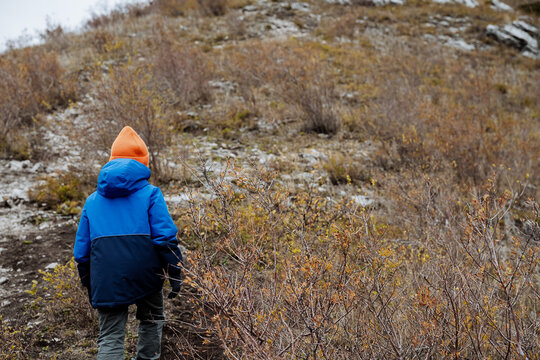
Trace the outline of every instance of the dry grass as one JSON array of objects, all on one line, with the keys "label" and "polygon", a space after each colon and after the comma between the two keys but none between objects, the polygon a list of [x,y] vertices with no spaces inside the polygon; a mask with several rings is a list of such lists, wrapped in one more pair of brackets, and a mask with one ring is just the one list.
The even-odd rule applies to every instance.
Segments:
[{"label": "dry grass", "polygon": [[124,126],[130,125],[139,133],[147,145],[150,153],[150,166],[158,180],[161,173],[165,173],[165,169],[162,169],[161,155],[168,143],[170,135],[169,128],[168,105],[164,98],[159,92],[153,82],[152,74],[148,67],[142,66],[133,67],[129,65],[123,65],[115,68],[111,67],[107,76],[99,76],[98,84],[95,90],[95,120],[91,130],[94,135],[90,138],[94,146],[93,150],[100,149],[107,153],[116,136]]},{"label": "dry grass", "polygon": [[349,184],[353,183],[358,184],[369,181],[370,177],[369,171],[365,168],[365,164],[363,164],[348,155],[344,155],[343,153],[336,152],[329,155],[327,160],[322,163],[323,169],[327,171],[330,182],[335,185],[342,184]]}]

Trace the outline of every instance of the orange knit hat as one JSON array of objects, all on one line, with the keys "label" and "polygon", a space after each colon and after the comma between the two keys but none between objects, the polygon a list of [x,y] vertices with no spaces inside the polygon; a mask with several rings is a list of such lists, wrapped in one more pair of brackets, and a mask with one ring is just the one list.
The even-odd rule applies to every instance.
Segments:
[{"label": "orange knit hat", "polygon": [[149,163],[149,153],[145,143],[137,133],[129,126],[125,126],[121,131],[115,140],[111,148],[111,155],[109,161],[119,158],[125,158],[137,160],[148,167]]}]

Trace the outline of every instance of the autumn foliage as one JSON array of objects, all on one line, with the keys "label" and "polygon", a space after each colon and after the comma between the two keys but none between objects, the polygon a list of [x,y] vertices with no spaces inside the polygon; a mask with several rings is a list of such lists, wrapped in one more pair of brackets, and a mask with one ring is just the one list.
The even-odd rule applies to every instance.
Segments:
[{"label": "autumn foliage", "polygon": [[[529,235],[504,228],[504,216],[512,210],[518,195],[508,191],[498,196],[490,184],[465,203],[456,206],[451,228],[436,219],[428,225],[433,229],[411,239],[409,225],[390,224],[371,211],[347,201],[334,202],[322,197],[313,189],[291,195],[274,182],[272,174],[247,175],[231,163],[229,169],[219,179],[206,179],[205,186],[213,191],[214,199],[204,203],[194,201],[178,215],[183,240],[194,250],[187,255],[186,286],[195,290],[187,299],[198,309],[193,315],[193,321],[199,323],[207,343],[218,343],[228,358],[271,359],[307,358],[311,359],[430,358],[536,357],[540,346],[536,333],[538,318],[531,305],[538,302],[538,243]],[[530,204],[533,218],[538,216],[536,205]]]}]

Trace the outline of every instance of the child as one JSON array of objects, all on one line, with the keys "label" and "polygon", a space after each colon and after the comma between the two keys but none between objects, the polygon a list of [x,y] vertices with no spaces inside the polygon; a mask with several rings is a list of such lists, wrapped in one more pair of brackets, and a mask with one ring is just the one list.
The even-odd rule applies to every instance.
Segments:
[{"label": "child", "polygon": [[170,216],[160,189],[147,183],[151,173],[148,167],[149,153],[145,143],[131,127],[124,127],[112,145],[110,161],[102,167],[98,180],[97,191],[88,197],[84,206],[75,240],[74,254],[82,284],[87,288],[92,306],[98,310],[100,326],[98,341],[98,360],[124,360],[124,339],[129,305],[137,304],[136,318],[140,320],[138,336],[137,359],[159,359],[161,351],[161,336],[164,320],[162,287],[165,270],[168,275],[172,290],[168,297],[173,299],[180,291],[180,263],[182,259],[176,237],[177,229]]}]

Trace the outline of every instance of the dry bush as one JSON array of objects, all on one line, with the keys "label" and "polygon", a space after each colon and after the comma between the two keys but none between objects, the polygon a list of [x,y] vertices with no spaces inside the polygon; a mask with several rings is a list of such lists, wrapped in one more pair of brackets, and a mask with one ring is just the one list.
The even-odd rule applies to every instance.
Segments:
[{"label": "dry bush", "polygon": [[342,37],[352,39],[355,37],[355,31],[358,26],[357,20],[360,18],[360,15],[356,13],[349,13],[341,16],[337,19],[333,18],[325,18],[322,22],[317,31],[322,34],[325,39],[331,40]]},{"label": "dry bush", "polygon": [[333,91],[333,86],[326,83],[328,82],[323,82],[318,84],[298,84],[298,88],[294,92],[295,96],[292,98],[301,110],[303,114],[303,120],[302,131],[334,135],[339,131],[341,125],[341,121],[336,111],[333,100],[334,96]]},{"label": "dry bush", "polygon": [[[249,175],[231,165],[217,180],[202,176],[204,184],[215,198],[207,203],[193,202],[179,214],[179,228],[183,229],[182,238],[191,249],[185,271],[187,284],[197,290],[197,294],[185,294],[197,308],[195,316],[200,331],[207,334],[208,341],[219,341],[227,357],[256,359],[321,358],[343,359],[406,358],[422,357],[434,359],[504,357],[508,358],[535,357],[540,347],[536,333],[539,319],[535,309],[538,303],[539,246],[528,236],[503,221],[504,217],[520,200],[520,195],[495,194],[489,186],[472,195],[467,206],[457,206],[445,196],[456,194],[447,190],[443,181],[435,182],[423,181],[402,196],[402,204],[411,204],[410,210],[402,215],[404,219],[416,219],[422,223],[404,221],[398,226],[383,222],[382,214],[370,213],[347,202],[330,203],[310,190],[292,195],[275,186],[271,174]],[[419,179],[407,178],[407,184],[414,185]]]},{"label": "dry bush", "polygon": [[94,29],[100,28],[105,26],[117,23],[120,21],[130,17],[139,17],[147,15],[153,11],[153,5],[151,4],[131,3],[133,4],[118,5],[113,9],[103,14],[93,13],[90,19],[86,23],[85,25],[87,28]]},{"label": "dry bush", "polygon": [[[341,62],[344,72],[360,70],[361,77],[353,81],[349,88],[359,87],[358,93],[367,87],[360,88],[357,83],[369,84],[366,90],[374,89],[374,95],[367,98],[353,111],[356,125],[347,124],[348,128],[362,136],[382,141],[386,149],[396,149],[399,161],[388,161],[394,163],[394,168],[415,167],[430,172],[436,172],[446,168],[453,168],[460,183],[478,185],[484,183],[489,176],[493,165],[504,164],[514,170],[516,179],[528,173],[535,173],[540,169],[529,160],[540,155],[533,113],[540,108],[538,101],[532,101],[524,105],[517,103],[517,98],[528,99],[527,93],[539,90],[536,84],[537,75],[529,73],[512,73],[510,69],[485,68],[475,63],[445,57],[438,53],[426,54],[426,49],[417,49],[421,56],[410,50],[401,49],[392,55],[392,59],[383,57],[379,62],[364,64],[368,69],[360,69],[354,64]],[[508,86],[503,84],[511,84],[512,91],[508,91]]]},{"label": "dry bush", "polygon": [[91,307],[88,296],[88,290],[81,285],[76,264],[73,258],[62,265],[57,265],[52,271],[39,271],[42,276],[41,282],[34,280],[32,288],[26,291],[34,297],[33,307],[35,311],[39,311],[40,314],[46,315],[50,325],[60,326],[65,331],[67,325],[71,326],[84,324],[84,328],[94,332],[97,327],[97,319],[96,314]]},{"label": "dry bush", "polygon": [[25,292],[33,297],[32,303],[28,308],[28,313],[35,321],[34,325],[27,328],[28,338],[28,346],[18,359],[52,358],[61,359],[81,358],[81,348],[83,348],[84,355],[88,356],[88,346],[96,346],[92,343],[97,337],[98,323],[97,312],[91,307],[87,289],[81,285],[75,261],[72,258],[64,264],[59,264],[52,270],[45,271],[39,270],[41,276],[39,280],[32,280],[32,287]]},{"label": "dry bush", "polygon": [[359,184],[370,180],[370,175],[368,170],[363,166],[366,166],[353,158],[340,152],[336,152],[329,155],[327,160],[322,163],[322,168],[327,171],[329,179],[333,185],[353,183]]},{"label": "dry bush", "polygon": [[[538,315],[531,311],[531,305],[538,301],[537,294],[538,281],[534,275],[538,270],[539,248],[533,237],[516,226],[525,219],[515,220],[524,215],[534,221],[538,221],[538,206],[524,200],[525,186],[498,194],[495,190],[498,177],[506,177],[503,170],[487,182],[486,186],[474,191],[465,202],[454,185],[456,180],[450,175],[433,178],[426,175],[404,174],[394,181],[393,195],[397,206],[388,216],[397,222],[394,226],[406,228],[403,237],[421,260],[416,266],[410,268],[411,274],[419,278],[418,284],[423,286],[418,293],[424,311],[417,311],[409,317],[423,326],[423,335],[429,330],[433,332],[422,340],[432,352],[438,349],[449,358],[483,358],[487,357],[518,358],[536,353],[539,343],[529,331],[538,324]],[[447,339],[447,342],[437,343],[438,339]],[[522,207],[530,209],[523,213]]]},{"label": "dry bush", "polygon": [[208,83],[210,78],[210,71],[209,64],[204,55],[199,49],[188,44],[176,44],[171,34],[166,32],[160,26],[159,44],[152,61],[153,67],[154,78],[161,94],[165,95],[173,106],[183,107],[198,102],[208,102],[211,97],[210,88]]},{"label": "dry bush", "polygon": [[67,49],[71,44],[67,34],[65,32],[61,25],[48,22],[47,27],[44,32],[39,35],[47,47],[51,50],[58,51],[62,51]]},{"label": "dry bush", "polygon": [[90,46],[94,48],[99,56],[100,59],[107,60],[121,60],[128,56],[129,56],[128,43],[113,32],[99,28],[92,32],[89,31],[87,40]]},{"label": "dry bush", "polygon": [[94,178],[88,174],[81,174],[81,169],[71,169],[70,171],[62,172],[43,178],[43,182],[34,188],[29,190],[29,197],[31,201],[38,203],[39,206],[43,206],[49,209],[53,209],[58,213],[66,215],[78,215],[85,199],[95,188],[95,184],[88,179]]},{"label": "dry bush", "polygon": [[278,100],[296,109],[303,123],[302,131],[334,134],[339,130],[341,123],[340,119],[335,110],[335,87],[323,53],[318,49],[310,44],[299,44],[295,42],[268,42],[254,41],[237,48],[226,54],[222,65],[228,78],[238,83],[238,92],[245,99],[253,113],[258,113],[265,102],[274,102]]},{"label": "dry bush", "polygon": [[132,126],[140,135],[148,147],[150,155],[150,167],[158,180],[168,172],[163,168],[161,155],[168,145],[170,134],[170,128],[167,103],[155,86],[150,69],[142,65],[134,67],[127,64],[115,68],[111,67],[109,73],[98,77],[94,95],[93,111],[95,118],[87,138],[92,144],[85,147],[93,151],[100,150],[107,154],[116,136],[124,126]]},{"label": "dry bush", "polygon": [[160,12],[168,16],[176,17],[186,15],[184,14],[188,11],[196,10],[197,6],[196,0],[157,0],[155,3],[156,7],[160,10]]},{"label": "dry bush", "polygon": [[174,17],[186,15],[187,12],[197,11],[204,16],[220,16],[225,14],[227,10],[228,0],[156,0],[155,5],[163,14]]},{"label": "dry bush", "polygon": [[225,14],[227,10],[227,6],[228,0],[197,0],[199,8],[203,15],[208,16],[221,16]]},{"label": "dry bush", "polygon": [[226,15],[225,20],[228,34],[231,38],[236,39],[245,39],[247,32],[244,19],[240,13],[235,11],[236,12],[230,12]]},{"label": "dry bush", "polygon": [[22,146],[13,140],[23,138],[20,132],[34,123],[37,115],[41,112],[49,111],[66,105],[77,96],[77,84],[74,78],[65,72],[54,53],[47,52],[39,48],[27,48],[20,50],[12,51],[0,57],[0,76],[2,80],[0,84],[0,152],[8,155],[13,154],[13,149]]},{"label": "dry bush", "polygon": [[309,54],[302,52],[300,48],[295,48],[289,44],[284,44],[274,41],[248,41],[241,46],[232,48],[229,52],[225,53],[221,66],[226,77],[238,83],[238,90],[241,96],[247,101],[253,100],[253,89],[264,87],[271,91],[275,91],[279,92],[280,89],[272,89],[271,85],[282,84],[288,77],[288,72],[295,74],[301,71],[303,64],[303,60],[307,60]]}]

